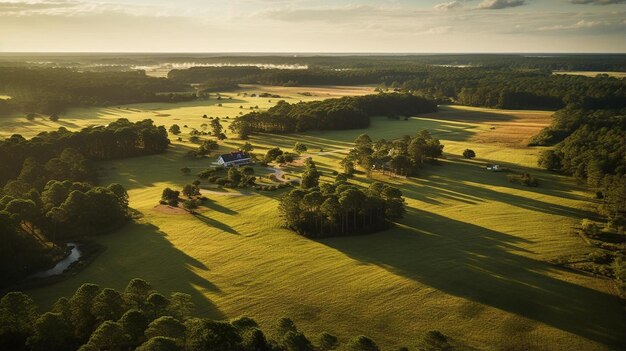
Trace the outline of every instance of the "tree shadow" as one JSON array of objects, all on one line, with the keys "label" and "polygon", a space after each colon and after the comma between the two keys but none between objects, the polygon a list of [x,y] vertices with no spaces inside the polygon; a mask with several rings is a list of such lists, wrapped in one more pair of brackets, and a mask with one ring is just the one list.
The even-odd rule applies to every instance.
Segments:
[{"label": "tree shadow", "polygon": [[239,232],[238,232],[234,229],[228,225],[224,223],[204,215],[200,213],[195,213],[194,216],[199,219],[204,223],[211,226],[228,233],[235,234],[239,235]]},{"label": "tree shadow", "polygon": [[[154,289],[167,296],[173,292],[182,292],[191,295],[198,313],[217,319],[224,319],[225,315],[207,298],[203,292],[222,294],[220,288],[199,275],[197,271],[210,271],[209,267],[174,246],[167,238],[167,234],[161,231],[159,227],[149,223],[132,222],[116,233],[98,237],[97,241],[108,248],[93,262],[77,275],[50,286],[34,289],[27,292],[41,305],[42,309],[48,309],[59,298],[63,296],[71,296],[76,289],[84,283],[92,283],[122,291],[132,278],[141,278],[151,283]],[[124,241],[123,246],[117,241]]]},{"label": "tree shadow", "polygon": [[445,172],[429,167],[424,168],[422,172],[422,178],[409,180],[416,187],[403,187],[402,190],[408,197],[432,203],[438,197],[448,198],[469,204],[483,202],[487,200],[502,202],[514,206],[534,211],[580,219],[598,217],[595,212],[579,208],[541,201],[530,197],[525,197],[506,192],[493,190],[476,184],[509,188],[518,188],[522,190],[562,198],[569,198],[580,201],[589,201],[589,199],[569,193],[578,189],[567,183],[549,178],[545,172],[540,173],[540,185],[536,187],[529,187],[513,184],[509,182],[504,172],[494,172],[488,171],[478,163],[446,160],[443,167],[447,167]]},{"label": "tree shadow", "polygon": [[234,215],[238,214],[238,212],[231,209],[223,206],[213,201],[209,200],[210,201],[204,201],[203,206],[214,211],[216,211],[229,215]]},{"label": "tree shadow", "polygon": [[377,265],[389,271],[449,294],[520,315],[607,345],[623,347],[626,340],[623,332],[626,327],[622,300],[615,296],[568,282],[556,276],[567,271],[556,266],[514,253],[525,251],[517,246],[527,240],[416,209],[409,209],[413,223],[401,226],[401,230],[388,231],[360,238],[339,238],[323,239],[318,241],[364,263]]}]

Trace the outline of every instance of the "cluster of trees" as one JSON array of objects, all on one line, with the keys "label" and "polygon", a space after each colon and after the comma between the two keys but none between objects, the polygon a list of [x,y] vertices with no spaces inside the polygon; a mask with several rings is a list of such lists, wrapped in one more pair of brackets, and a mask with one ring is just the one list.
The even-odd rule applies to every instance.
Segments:
[{"label": "cluster of trees", "polygon": [[154,126],[151,120],[132,123],[127,120],[119,120],[104,127],[90,127],[77,132],[71,132],[63,128],[53,132],[45,132],[28,140],[16,134],[0,143],[0,229],[3,245],[0,249],[0,285],[6,285],[51,263],[60,253],[55,243],[76,237],[82,237],[114,230],[128,220],[128,196],[122,185],[94,186],[88,183],[95,179],[95,171],[90,161],[157,153],[164,151],[169,143],[165,129]]},{"label": "cluster of trees", "polygon": [[[372,339],[361,335],[343,344],[332,334],[323,332],[313,340],[300,331],[292,320],[285,317],[278,319],[271,338],[250,317],[241,317],[228,321],[217,321],[195,316],[195,306],[190,295],[178,292],[166,296],[154,290],[149,283],[141,279],[132,279],[123,291],[86,283],[79,287],[72,296],[59,298],[50,311],[39,313],[37,304],[26,294],[19,292],[11,292],[0,298],[0,349],[7,350],[42,351],[66,351],[70,350],[89,351],[105,350],[114,351],[186,351],[209,350],[232,351],[328,351],[340,348],[355,351],[380,351],[379,347]],[[431,350],[442,350],[449,346],[447,337],[438,331],[429,331],[423,339],[423,344]]]},{"label": "cluster of trees", "polygon": [[[333,184],[325,183],[319,186],[311,186],[315,182],[307,183],[303,179],[302,188],[293,189],[281,198],[279,209],[286,226],[304,235],[312,237],[364,234],[374,232],[386,228],[392,220],[401,218],[406,211],[401,191],[394,187],[378,182],[372,184],[367,190],[340,181]],[[316,171],[307,169],[307,173]]]},{"label": "cluster of trees", "polygon": [[626,221],[626,157],[626,109],[616,110],[584,110],[571,107],[555,113],[552,125],[534,138],[533,143],[541,145],[548,145],[557,143],[554,149],[543,152],[539,160],[539,165],[547,169],[561,172],[572,175],[598,190],[598,196],[602,201],[601,211],[608,219],[609,226],[622,231]]},{"label": "cluster of trees", "polygon": [[[86,171],[86,162],[65,159],[55,160],[67,149],[79,150],[86,160],[107,160],[153,154],[164,152],[170,143],[168,137],[166,129],[162,126],[155,126],[152,120],[148,119],[134,123],[124,119],[120,119],[105,126],[98,126],[85,128],[78,132],[71,132],[64,128],[51,132],[43,132],[28,140],[18,135],[14,135],[0,142],[0,173],[0,185],[5,184],[8,180],[17,178],[21,173],[27,159],[31,158],[42,165],[47,173],[59,173],[52,179],[63,180],[67,179],[76,180],[85,180],[82,176]],[[72,157],[78,157],[76,152],[71,152]],[[68,161],[73,164],[66,165]]]},{"label": "cluster of trees", "polygon": [[341,162],[345,174],[353,174],[357,166],[365,170],[368,175],[374,170],[387,171],[400,175],[412,175],[421,165],[430,160],[434,160],[441,157],[444,146],[426,130],[422,130],[412,137],[407,135],[399,139],[391,141],[381,139],[375,142],[366,134],[360,135],[354,142],[355,146]]},{"label": "cluster of trees", "polygon": [[156,101],[171,102],[191,100],[196,98],[195,93],[183,93],[190,90],[187,86],[171,80],[146,76],[144,71],[104,72],[82,71],[72,69],[56,68],[8,67],[0,67],[0,91],[9,95],[13,98],[0,104],[0,114],[11,110],[26,113],[57,114],[72,106],[101,106],[119,104]]},{"label": "cluster of trees", "polygon": [[293,104],[282,101],[267,111],[250,113],[237,118],[229,127],[233,132],[245,139],[249,134],[257,132],[284,133],[301,132],[311,130],[331,130],[367,128],[370,123],[370,116],[389,115],[393,116],[402,115],[412,115],[437,111],[437,105],[433,102],[417,96],[406,94],[390,93],[392,94],[380,94],[357,97],[345,97],[337,99],[329,99],[321,101],[304,102]]},{"label": "cluster of trees", "polygon": [[59,249],[50,243],[61,241],[76,237],[81,237],[108,232],[121,226],[129,219],[128,208],[128,194],[120,184],[112,184],[107,187],[93,186],[88,183],[50,180],[41,192],[24,184],[9,184],[3,188],[4,195],[0,197],[0,239],[3,243],[0,247],[0,286],[6,285],[15,280],[50,264],[52,257],[59,254]]}]

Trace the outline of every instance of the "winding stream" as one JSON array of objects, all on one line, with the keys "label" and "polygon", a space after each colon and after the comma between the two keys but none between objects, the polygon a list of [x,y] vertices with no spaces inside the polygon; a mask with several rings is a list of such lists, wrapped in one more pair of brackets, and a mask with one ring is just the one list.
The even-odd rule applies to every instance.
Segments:
[{"label": "winding stream", "polygon": [[30,278],[46,278],[52,276],[61,274],[73,263],[79,260],[82,255],[78,245],[74,243],[68,243],[67,246],[72,248],[70,254],[65,258],[57,263],[53,268],[33,274]]}]

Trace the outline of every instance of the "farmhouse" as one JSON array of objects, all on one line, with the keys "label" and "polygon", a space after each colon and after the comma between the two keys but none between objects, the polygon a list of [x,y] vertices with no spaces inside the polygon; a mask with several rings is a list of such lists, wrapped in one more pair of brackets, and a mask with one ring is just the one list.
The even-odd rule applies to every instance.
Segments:
[{"label": "farmhouse", "polygon": [[243,165],[251,163],[250,155],[241,151],[237,151],[239,152],[234,152],[220,155],[217,159],[218,164],[222,165],[225,167],[236,166]]}]

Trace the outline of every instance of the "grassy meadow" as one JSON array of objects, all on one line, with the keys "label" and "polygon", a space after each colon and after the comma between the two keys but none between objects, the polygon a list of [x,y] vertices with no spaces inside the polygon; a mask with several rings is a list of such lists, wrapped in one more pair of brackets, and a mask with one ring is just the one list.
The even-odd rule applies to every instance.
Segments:
[{"label": "grassy meadow", "polygon": [[[400,346],[418,347],[425,332],[436,329],[451,337],[460,349],[513,350],[611,350],[623,346],[625,325],[623,305],[612,293],[612,282],[550,264],[561,259],[581,257],[590,250],[573,230],[582,218],[594,216],[592,195],[571,179],[536,169],[536,158],[541,149],[524,147],[526,140],[551,121],[549,111],[508,111],[446,106],[438,113],[412,117],[408,121],[374,118],[370,129],[281,135],[255,135],[249,140],[258,155],[275,146],[290,150],[296,141],[304,142],[327,182],[358,134],[367,133],[374,139],[391,139],[426,129],[443,141],[446,158],[438,165],[426,166],[415,179],[392,178],[375,173],[373,178],[400,186],[407,200],[407,215],[393,228],[373,235],[310,240],[282,228],[276,205],[283,191],[265,192],[230,190],[241,196],[206,195],[212,200],[196,217],[185,213],[167,213],[154,209],[165,186],[179,189],[196,178],[181,174],[181,167],[190,167],[194,172],[210,166],[214,158],[190,160],[183,155],[194,146],[186,141],[190,130],[208,122],[202,115],[235,118],[241,104],[245,114],[250,106],[270,107],[277,99],[243,97],[236,92],[223,94],[227,99],[173,104],[141,104],[102,109],[73,109],[58,122],[70,128],[106,123],[122,116],[133,120],[152,118],[160,125],[180,124],[184,142],[175,141],[165,154],[101,163],[101,183],[119,182],[129,190],[131,206],[141,212],[144,217],[113,234],[96,238],[108,248],[88,268],[63,282],[27,292],[47,308],[60,296],[69,295],[85,281],[122,289],[133,277],[142,277],[162,292],[182,291],[192,295],[200,313],[216,318],[252,317],[270,331],[276,318],[289,315],[308,336],[324,331],[338,335],[342,341],[365,333],[387,351]],[[369,92],[370,88],[276,88],[247,86],[241,91],[271,92],[293,101]],[[28,137],[58,124],[43,119],[32,122],[18,117],[1,122],[0,133],[4,136],[19,132]],[[505,174],[485,171],[486,163],[498,163],[519,171],[529,171],[540,179],[540,187],[531,188],[509,183]],[[233,150],[244,141],[229,139],[220,144],[220,153]],[[476,150],[477,159],[470,161],[458,157],[465,148]],[[360,174],[350,181],[366,186],[371,180]],[[302,169],[294,166],[284,168],[286,173],[295,177]],[[310,97],[297,94],[305,90],[314,93]]]},{"label": "grassy meadow", "polygon": [[598,75],[606,75],[617,78],[625,78],[626,76],[626,72],[610,71],[554,71],[553,74],[577,75],[579,75],[589,77],[595,77]]}]

